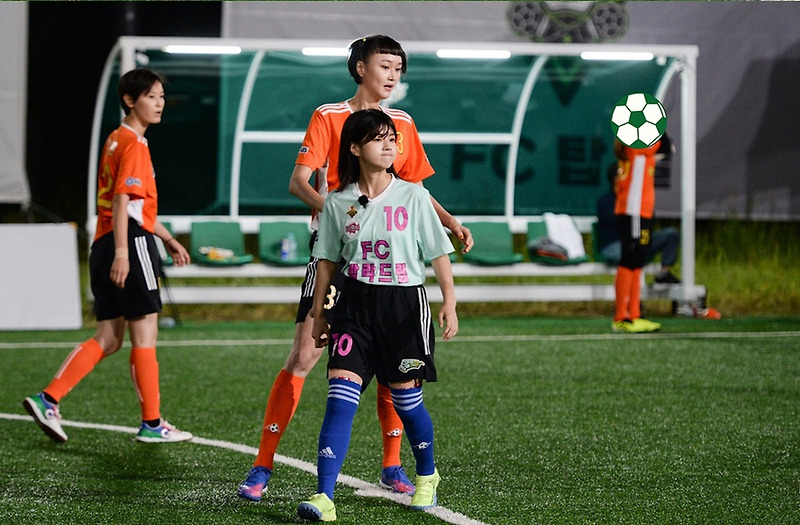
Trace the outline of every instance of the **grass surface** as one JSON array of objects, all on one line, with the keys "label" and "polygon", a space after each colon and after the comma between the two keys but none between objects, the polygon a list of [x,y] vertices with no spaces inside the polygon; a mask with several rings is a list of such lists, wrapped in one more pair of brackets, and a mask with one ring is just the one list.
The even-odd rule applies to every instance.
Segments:
[{"label": "grass surface", "polygon": [[[462,331],[454,341],[436,346],[440,381],[425,387],[425,401],[436,425],[436,458],[443,480],[438,494],[442,507],[487,524],[799,523],[800,517],[800,317],[729,319],[715,322],[664,318],[664,333],[653,336],[610,335],[607,319],[462,318]],[[267,497],[259,505],[238,499],[233,492],[253,462],[250,454],[194,443],[151,445],[135,443],[129,434],[66,426],[70,440],[61,446],[50,441],[32,422],[0,417],[0,523],[298,523],[294,506],[316,489],[314,475],[279,463]],[[285,359],[292,332],[291,322],[192,323],[161,333],[159,349],[163,413],[175,424],[201,437],[257,447],[267,390]],[[90,331],[71,332],[5,332],[0,343],[1,413],[24,415],[21,400],[45,386],[73,345],[91,335]],[[129,377],[127,347],[99,365],[62,403],[64,419],[135,427],[139,421],[138,405]],[[309,377],[296,415],[280,446],[279,453],[314,464],[326,390],[322,364]],[[339,485],[336,500],[340,524],[445,524],[440,517],[412,512],[388,499],[358,496],[352,488]],[[363,397],[343,473],[374,483],[380,468],[380,438],[374,406],[374,387]],[[406,444],[403,456],[409,471],[414,463]]]}]

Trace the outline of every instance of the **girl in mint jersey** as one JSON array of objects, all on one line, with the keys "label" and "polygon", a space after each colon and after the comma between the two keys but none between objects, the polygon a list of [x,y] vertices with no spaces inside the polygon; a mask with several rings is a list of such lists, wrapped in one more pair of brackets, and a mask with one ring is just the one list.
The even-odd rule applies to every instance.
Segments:
[{"label": "girl in mint jersey", "polygon": [[[416,462],[416,491],[411,501],[411,508],[424,509],[436,506],[436,490],[440,478],[434,463],[433,424],[423,402],[422,381],[436,381],[433,353],[435,339],[432,317],[424,286],[426,259],[431,261],[443,298],[438,318],[444,341],[451,339],[458,331],[455,294],[449,256],[453,247],[438,218],[427,190],[420,186],[402,181],[394,176],[392,165],[396,155],[395,128],[391,118],[379,110],[365,110],[352,113],[343,126],[339,170],[340,186],[326,198],[320,222],[319,238],[312,253],[319,263],[312,313],[314,317],[313,334],[317,347],[329,346],[328,370],[329,388],[326,412],[319,438],[317,494],[298,505],[298,516],[313,521],[335,521],[333,489],[348,449],[352,424],[362,390],[374,376],[391,387],[393,404],[404,425]],[[329,328],[323,314],[326,293],[340,259],[344,259],[345,284],[337,305],[337,315]]]}]

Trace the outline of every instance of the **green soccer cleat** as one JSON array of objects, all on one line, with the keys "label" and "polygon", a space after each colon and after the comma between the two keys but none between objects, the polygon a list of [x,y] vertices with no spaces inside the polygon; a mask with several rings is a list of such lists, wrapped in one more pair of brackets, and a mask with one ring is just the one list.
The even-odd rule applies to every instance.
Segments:
[{"label": "green soccer cleat", "polygon": [[299,517],[305,520],[315,522],[331,522],[336,521],[336,510],[333,502],[325,493],[317,493],[307,500],[299,504],[297,508],[297,513]]},{"label": "green soccer cleat", "polygon": [[436,468],[433,474],[427,476],[417,475],[416,480],[416,489],[415,493],[412,497],[410,507],[416,510],[422,510],[432,508],[437,505],[437,498],[436,491],[441,478]]},{"label": "green soccer cleat", "polygon": [[66,442],[68,438],[62,427],[60,422],[61,416],[59,411],[58,404],[49,403],[41,392],[24,399],[23,406],[39,426],[45,433],[49,437],[54,441],[60,443]]},{"label": "green soccer cleat", "polygon": [[632,321],[633,325],[638,328],[641,332],[649,333],[661,330],[661,324],[659,323],[653,322],[643,318],[637,318]]},{"label": "green soccer cleat", "polygon": [[620,321],[613,321],[611,327],[613,332],[634,333],[643,333],[647,331],[643,327],[628,319],[625,319]]},{"label": "green soccer cleat", "polygon": [[194,437],[190,432],[184,431],[178,429],[162,418],[158,427],[151,427],[143,422],[135,438],[137,441],[149,443],[165,443],[186,441],[190,440]]}]

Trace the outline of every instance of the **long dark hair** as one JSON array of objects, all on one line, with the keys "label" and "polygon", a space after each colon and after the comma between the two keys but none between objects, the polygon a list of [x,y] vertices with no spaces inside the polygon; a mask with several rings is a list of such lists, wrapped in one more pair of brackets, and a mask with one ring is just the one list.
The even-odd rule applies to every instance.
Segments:
[{"label": "long dark hair", "polygon": [[407,59],[406,54],[400,44],[391,37],[383,35],[372,35],[355,40],[349,45],[348,60],[348,69],[355,82],[360,85],[363,81],[357,70],[357,63],[361,60],[365,65],[373,54],[388,54],[399,56],[402,61],[402,73],[405,74],[407,70]]},{"label": "long dark hair", "polygon": [[[346,120],[343,127],[341,136],[338,167],[339,185],[336,191],[341,191],[351,183],[357,183],[360,179],[360,169],[359,158],[350,151],[353,143],[363,146],[377,137],[396,133],[396,128],[390,116],[378,109],[368,109],[354,112]],[[395,174],[393,165],[386,170],[390,173]]]}]

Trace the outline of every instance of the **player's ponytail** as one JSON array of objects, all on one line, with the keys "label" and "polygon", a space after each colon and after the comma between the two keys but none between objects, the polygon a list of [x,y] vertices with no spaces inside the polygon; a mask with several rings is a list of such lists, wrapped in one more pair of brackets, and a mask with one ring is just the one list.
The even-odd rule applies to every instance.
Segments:
[{"label": "player's ponytail", "polygon": [[405,74],[407,70],[407,59],[406,54],[399,42],[388,36],[384,35],[372,35],[366,37],[360,38],[352,42],[349,47],[348,54],[348,69],[355,82],[360,85],[362,83],[362,79],[357,70],[357,63],[360,61],[366,64],[371,56],[375,54],[388,54],[400,57],[402,62],[402,73]]}]

